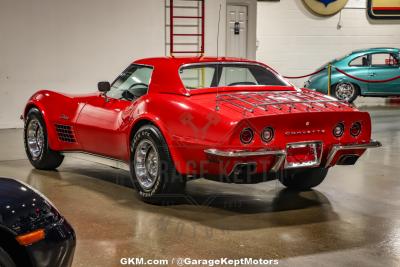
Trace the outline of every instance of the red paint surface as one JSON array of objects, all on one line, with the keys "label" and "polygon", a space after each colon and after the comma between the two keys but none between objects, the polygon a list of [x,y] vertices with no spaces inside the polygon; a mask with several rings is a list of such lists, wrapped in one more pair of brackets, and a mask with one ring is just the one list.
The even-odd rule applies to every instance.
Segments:
[{"label": "red paint surface", "polygon": [[375,11],[400,11],[400,7],[373,7],[372,9]]},{"label": "red paint surface", "polygon": [[[342,104],[338,107],[331,105],[310,109],[304,104],[296,102],[293,109],[285,106],[281,109],[271,107],[267,111],[256,110],[252,113],[243,111],[226,102],[219,103],[219,111],[216,111],[216,95],[223,93],[252,92],[272,93],[297,90],[292,86],[272,87],[268,86],[209,88],[190,91],[186,90],[179,77],[179,68],[184,64],[206,62],[254,62],[240,59],[212,58],[154,58],[139,60],[135,62],[153,66],[154,70],[148,94],[132,102],[124,100],[111,99],[108,103],[100,93],[81,95],[70,95],[44,90],[36,92],[28,101],[25,113],[34,105],[41,110],[47,126],[50,147],[54,150],[63,151],[81,151],[93,153],[129,162],[132,130],[137,124],[145,120],[153,124],[160,129],[167,143],[173,160],[178,171],[183,174],[197,174],[202,171],[214,174],[221,173],[221,165],[229,172],[237,161],[259,162],[258,171],[268,171],[276,159],[271,156],[215,162],[209,160],[204,152],[205,149],[214,148],[225,150],[256,150],[260,149],[285,150],[288,143],[311,141],[319,141],[323,142],[322,163],[323,165],[332,146],[336,144],[349,144],[368,143],[371,138],[371,123],[369,113],[361,112],[346,104]],[[76,135],[77,143],[72,144],[59,141],[55,129],[54,124],[71,125]],[[246,127],[251,127],[255,133],[254,141],[247,145],[241,144],[239,137],[241,130]],[[275,128],[275,136],[269,144],[263,142],[260,135],[263,129],[268,126]],[[333,137],[332,130],[339,121],[345,125],[345,134],[339,139]],[[362,124],[361,134],[355,138],[349,134],[350,125],[357,121]],[[298,93],[311,99],[317,99],[325,96],[307,89],[303,89]],[[365,150],[352,151],[352,153],[361,155]],[[289,133],[305,132],[298,134]],[[91,89],[95,92],[95,86]]]}]

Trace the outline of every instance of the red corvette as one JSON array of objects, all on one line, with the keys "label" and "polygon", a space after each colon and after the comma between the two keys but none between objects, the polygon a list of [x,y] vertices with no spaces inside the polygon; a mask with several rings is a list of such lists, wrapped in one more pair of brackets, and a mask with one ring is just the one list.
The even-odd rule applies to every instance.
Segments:
[{"label": "red corvette", "polygon": [[285,186],[298,190],[307,190],[320,184],[326,176],[329,168],[336,165],[353,165],[368,148],[379,147],[381,143],[371,140],[371,121],[368,113],[359,111],[348,104],[307,89],[299,89],[289,83],[273,70],[262,63],[239,59],[217,58],[153,58],[134,61],[112,84],[103,81],[98,84],[98,93],[83,95],[68,95],[45,90],[35,93],[28,102],[23,114],[25,125],[24,135],[26,152],[32,165],[39,169],[56,169],[67,155],[84,156],[88,159],[115,167],[130,170],[133,182],[143,200],[156,201],[163,195],[181,193],[188,179],[205,178],[234,183],[254,183],[278,178]]}]

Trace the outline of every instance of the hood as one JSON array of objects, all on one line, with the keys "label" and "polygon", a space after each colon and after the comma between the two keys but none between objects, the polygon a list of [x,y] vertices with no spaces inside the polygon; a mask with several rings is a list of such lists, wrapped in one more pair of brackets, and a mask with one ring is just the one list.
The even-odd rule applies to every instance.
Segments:
[{"label": "hood", "polygon": [[45,197],[35,190],[28,186],[16,180],[5,178],[0,178],[0,226],[3,226],[17,234],[21,234],[35,230],[53,222],[57,222],[60,218],[58,212]]}]

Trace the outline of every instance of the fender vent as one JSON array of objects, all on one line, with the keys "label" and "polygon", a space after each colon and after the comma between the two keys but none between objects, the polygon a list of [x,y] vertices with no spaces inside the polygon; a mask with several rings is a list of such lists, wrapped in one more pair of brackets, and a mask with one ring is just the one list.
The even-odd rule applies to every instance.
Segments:
[{"label": "fender vent", "polygon": [[74,132],[72,126],[66,125],[55,124],[55,125],[59,140],[63,142],[74,143],[76,143],[76,140]]}]

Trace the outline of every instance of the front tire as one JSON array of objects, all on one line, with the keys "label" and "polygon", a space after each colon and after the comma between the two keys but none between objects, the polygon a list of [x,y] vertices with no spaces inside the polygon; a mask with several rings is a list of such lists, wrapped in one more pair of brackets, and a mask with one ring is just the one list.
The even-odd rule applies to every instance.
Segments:
[{"label": "front tire", "polygon": [[159,129],[151,125],[145,125],[139,129],[132,140],[131,149],[131,163],[130,165],[132,181],[137,190],[140,197],[146,202],[157,204],[166,204],[175,203],[177,199],[183,195],[186,182],[185,178],[177,172],[171,158],[168,147]]},{"label": "front tire", "polygon": [[47,129],[43,118],[40,112],[37,108],[32,108],[27,114],[25,122],[24,131],[24,138],[25,150],[28,157],[31,163],[36,169],[45,170],[51,170],[55,169],[60,166],[62,162],[64,157],[58,152],[50,149],[48,143],[48,138]]},{"label": "front tire", "polygon": [[359,94],[359,91],[358,86],[352,83],[348,82],[340,82],[332,87],[334,95],[338,100],[343,100],[348,102],[351,103],[355,101]]},{"label": "front tire", "polygon": [[293,190],[304,191],[308,190],[321,184],[327,175],[329,169],[323,168],[314,168],[310,169],[290,170],[284,171],[283,175],[279,178],[280,182],[288,188]]},{"label": "front tire", "polygon": [[15,263],[10,256],[5,250],[0,247],[0,266],[3,267],[15,267],[16,265]]}]

